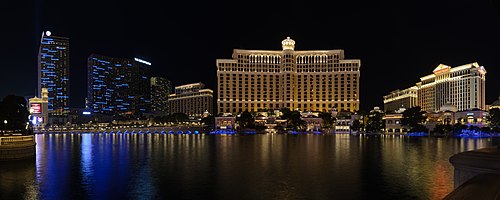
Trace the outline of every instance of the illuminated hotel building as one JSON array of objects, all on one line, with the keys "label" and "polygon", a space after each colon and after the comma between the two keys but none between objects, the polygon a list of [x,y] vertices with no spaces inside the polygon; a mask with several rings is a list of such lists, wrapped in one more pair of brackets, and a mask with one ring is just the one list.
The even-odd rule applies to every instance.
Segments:
[{"label": "illuminated hotel building", "polygon": [[[456,107],[458,111],[477,109],[486,110],[485,99],[485,81],[486,70],[476,62],[468,64],[452,67],[441,64],[433,70],[433,74],[428,75],[420,78],[421,81],[416,84],[417,92],[417,101],[416,106],[420,106],[423,111],[432,112],[438,112],[443,105],[450,104]],[[386,106],[397,101],[397,98],[388,98],[383,100]]]},{"label": "illuminated hotel building", "polygon": [[132,59],[124,58],[114,58],[96,54],[91,54],[88,59],[88,73],[87,106],[92,112],[110,115],[139,115],[145,112],[149,112],[151,104],[150,99],[149,72],[151,63],[137,58]]},{"label": "illuminated hotel building", "polygon": [[217,101],[219,113],[239,113],[245,111],[257,111],[261,109],[277,109],[287,107],[292,110],[311,111],[329,111],[335,108],[340,111],[354,111],[359,110],[359,100],[360,60],[356,59],[345,59],[343,50],[325,50],[295,51],[295,41],[289,38],[282,41],[282,50],[248,50],[234,49],[231,59],[217,59],[218,94]]},{"label": "illuminated hotel building", "polygon": [[151,77],[150,79],[151,93],[151,109],[152,111],[156,111],[167,112],[168,110],[168,95],[172,93],[172,89],[171,82],[167,79],[163,77]]},{"label": "illuminated hotel building", "polygon": [[50,31],[42,32],[41,42],[38,55],[38,96],[42,97],[42,88],[47,88],[48,92],[48,112],[52,115],[63,115],[69,113],[69,65],[70,67],[69,58],[69,38],[56,36],[52,35]]},{"label": "illuminated hotel building", "polygon": [[213,91],[210,89],[204,89],[204,83],[193,83],[175,87],[175,93],[169,95],[168,102],[170,111],[169,114],[178,113],[184,113],[190,116],[202,116],[206,112],[213,114]]},{"label": "illuminated hotel building", "polygon": [[384,112],[387,113],[393,113],[400,109],[401,108],[409,108],[417,106],[417,88],[418,87],[414,86],[403,90],[397,90],[393,91],[388,95],[384,96]]},{"label": "illuminated hotel building", "polygon": [[486,70],[476,62],[455,67],[451,67],[446,65],[441,64],[433,70],[433,74],[420,78],[421,82],[417,83],[418,91],[418,103],[423,110],[428,112],[437,111],[448,102],[457,107],[458,111],[469,110],[476,108],[482,110],[486,110],[485,99],[485,80]]}]

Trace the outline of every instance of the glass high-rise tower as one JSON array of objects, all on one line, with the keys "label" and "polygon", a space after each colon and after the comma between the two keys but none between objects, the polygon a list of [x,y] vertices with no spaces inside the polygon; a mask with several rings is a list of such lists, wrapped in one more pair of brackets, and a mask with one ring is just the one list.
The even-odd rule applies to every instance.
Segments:
[{"label": "glass high-rise tower", "polygon": [[52,35],[50,31],[42,32],[42,36],[38,56],[38,96],[41,96],[42,88],[47,88],[48,92],[48,110],[51,115],[62,115],[69,112],[69,65],[70,67],[69,58],[69,38],[56,36]]},{"label": "glass high-rise tower", "polygon": [[91,54],[88,59],[88,84],[87,107],[91,109],[93,113],[98,113],[112,115],[139,115],[149,111],[151,106],[149,79],[149,66],[151,63],[140,59],[116,58],[95,54]]},{"label": "glass high-rise tower", "polygon": [[153,111],[162,112],[166,112],[169,110],[168,105],[168,95],[172,93],[172,87],[171,82],[167,79],[163,77],[151,77],[150,81],[151,89],[151,110]]}]

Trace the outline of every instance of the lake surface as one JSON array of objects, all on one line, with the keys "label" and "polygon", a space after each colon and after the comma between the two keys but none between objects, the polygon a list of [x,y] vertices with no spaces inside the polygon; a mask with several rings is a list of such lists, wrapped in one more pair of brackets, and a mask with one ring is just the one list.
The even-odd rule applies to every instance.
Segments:
[{"label": "lake surface", "polygon": [[33,160],[0,165],[0,199],[441,199],[453,189],[453,168],[447,159],[455,153],[491,146],[491,139],[423,138],[412,138],[401,136],[302,135],[190,135],[150,134],[41,134],[36,136],[37,143],[36,156]]}]

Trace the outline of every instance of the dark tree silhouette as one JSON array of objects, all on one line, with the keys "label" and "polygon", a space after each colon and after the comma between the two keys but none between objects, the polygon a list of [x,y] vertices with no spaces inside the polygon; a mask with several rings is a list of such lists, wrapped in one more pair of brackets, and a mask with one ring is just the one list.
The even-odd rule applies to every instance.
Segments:
[{"label": "dark tree silhouette", "polygon": [[350,130],[356,131],[360,131],[363,127],[363,126],[359,120],[354,120],[353,123],[350,128],[352,129]]},{"label": "dark tree silhouette", "polygon": [[490,128],[491,128],[493,132],[500,132],[500,110],[499,108],[489,109],[489,114],[487,118],[490,124]]},{"label": "dark tree silhouette", "polygon": [[383,113],[377,112],[373,112],[368,115],[368,119],[366,127],[366,131],[371,132],[379,132],[386,127],[383,119]]},{"label": "dark tree silhouette", "polygon": [[253,128],[254,126],[254,119],[251,113],[247,111],[245,111],[241,113],[240,117],[237,118],[237,120],[239,124],[240,128]]},{"label": "dark tree silhouette", "polygon": [[335,119],[336,118],[332,117],[331,113],[327,112],[321,112],[320,114],[319,112],[319,116],[323,121],[323,125],[322,123],[323,128],[331,128],[333,125],[335,121]]},{"label": "dark tree silhouette", "polygon": [[[0,123],[2,127],[2,130],[12,130],[21,131],[25,132],[29,114],[27,107],[27,103],[24,97],[12,95],[7,95],[0,104]],[[5,119],[7,122],[7,124],[4,124]]]},{"label": "dark tree silhouette", "polygon": [[422,124],[425,120],[426,119],[424,115],[426,111],[421,111],[421,108],[417,106],[418,107],[413,107],[408,109],[403,112],[403,117],[401,121],[401,124],[405,126],[409,126],[411,128],[410,132],[419,132],[424,131],[425,127]]}]

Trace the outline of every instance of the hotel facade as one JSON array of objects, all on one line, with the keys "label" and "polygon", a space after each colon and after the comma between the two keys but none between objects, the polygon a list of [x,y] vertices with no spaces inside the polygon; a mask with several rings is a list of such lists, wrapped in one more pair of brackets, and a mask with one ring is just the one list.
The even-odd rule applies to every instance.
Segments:
[{"label": "hotel facade", "polygon": [[402,90],[397,90],[393,91],[388,95],[384,96],[384,112],[387,113],[392,113],[400,109],[401,108],[409,108],[417,106],[417,94],[418,88],[415,86]]},{"label": "hotel facade", "polygon": [[108,115],[140,115],[149,111],[151,106],[149,73],[151,63],[137,58],[132,59],[128,58],[114,58],[97,54],[91,54],[88,59],[87,69],[88,69],[87,107],[94,113],[98,113]]},{"label": "hotel facade", "polygon": [[325,50],[295,51],[295,41],[289,38],[282,41],[282,50],[248,50],[234,49],[231,59],[216,59],[218,84],[218,94],[217,99],[218,113],[240,113],[244,111],[256,111],[264,109],[273,109],[288,108],[292,110],[309,111],[330,111],[334,108],[340,111],[359,111],[359,99],[360,59],[345,59],[344,50]]},{"label": "hotel facade", "polygon": [[48,102],[48,114],[52,116],[59,116],[66,115],[69,111],[69,69],[70,65],[69,60],[69,38],[56,36],[52,35],[50,31],[44,31],[42,34],[38,55],[38,97],[42,97],[42,88],[47,88]]},{"label": "hotel facade", "polygon": [[172,86],[170,80],[167,79],[163,77],[152,77],[150,78],[151,94],[151,111],[156,112],[166,112],[169,110],[168,107],[168,97],[172,92]]},{"label": "hotel facade", "polygon": [[[416,85],[417,93],[416,97],[417,103],[413,106],[420,106],[423,111],[430,112],[439,112],[441,108],[445,105],[451,104],[457,108],[457,111],[463,111],[475,109],[486,110],[485,97],[486,70],[476,62],[455,67],[449,67],[451,66],[441,64],[433,70],[432,74],[420,78],[420,82],[416,83]],[[391,94],[384,97],[384,106],[392,110],[394,104],[402,99],[410,97],[414,98],[413,88],[410,96],[408,93],[401,93],[397,91],[391,92]],[[409,107],[414,107],[410,105]]]},{"label": "hotel facade", "polygon": [[204,88],[204,83],[193,83],[175,87],[175,93],[168,96],[168,100],[169,114],[178,113],[184,113],[190,116],[196,117],[200,117],[207,113],[213,114],[213,90]]}]

